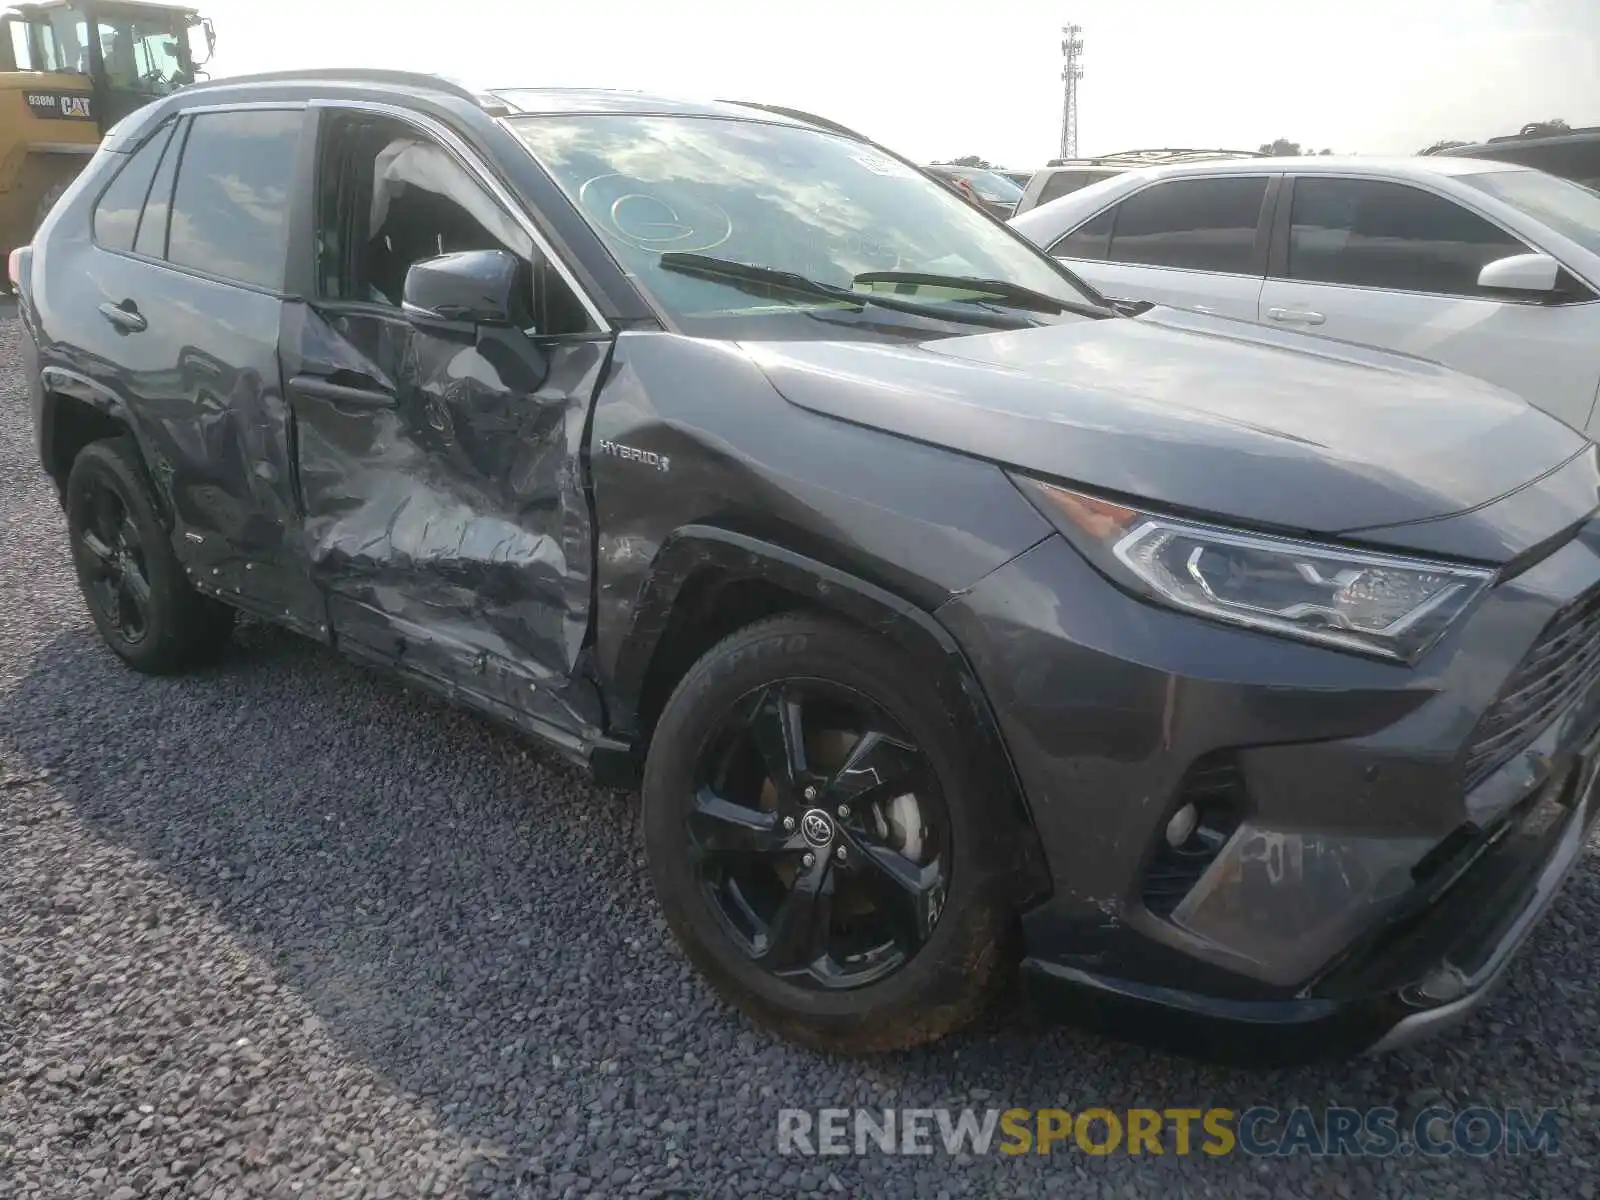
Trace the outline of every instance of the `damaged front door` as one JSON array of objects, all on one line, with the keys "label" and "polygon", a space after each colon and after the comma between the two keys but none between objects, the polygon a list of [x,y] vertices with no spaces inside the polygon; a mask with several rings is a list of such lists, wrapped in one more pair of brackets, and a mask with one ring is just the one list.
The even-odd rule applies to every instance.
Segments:
[{"label": "damaged front door", "polygon": [[[593,539],[580,453],[589,406],[610,349],[576,298],[542,258],[528,233],[452,152],[406,122],[353,109],[329,108],[320,113],[315,301],[291,308],[284,335],[285,377],[294,408],[308,559],[326,593],[335,638],[348,649],[383,661],[544,735],[576,745],[602,724],[598,695],[582,668],[588,636]],[[501,314],[407,311],[401,307],[410,268],[470,250],[515,272],[514,310]]]}]

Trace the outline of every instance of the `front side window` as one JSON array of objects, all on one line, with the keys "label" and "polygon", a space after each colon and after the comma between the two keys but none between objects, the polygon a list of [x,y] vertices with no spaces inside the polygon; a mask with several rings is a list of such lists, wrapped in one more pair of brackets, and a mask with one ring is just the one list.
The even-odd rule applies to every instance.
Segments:
[{"label": "front side window", "polygon": [[455,156],[403,122],[365,114],[340,114],[332,118],[320,153],[318,211],[315,245],[320,297],[400,308],[407,273],[415,263],[447,253],[475,250],[505,250],[522,263],[527,311],[517,316],[519,326],[546,334],[582,333],[593,327],[579,300],[541,255],[526,230]]},{"label": "front side window", "polygon": [[1097,260],[1104,258],[1116,215],[1115,207],[1106,209],[1060,239],[1051,248],[1052,254],[1062,257]]},{"label": "front side window", "polygon": [[105,249],[131,251],[139,234],[140,221],[152,183],[171,137],[174,122],[169,122],[130,156],[117,172],[95,206],[93,216],[93,233],[96,242]]},{"label": "front side window", "polygon": [[1182,179],[1155,184],[1132,196],[1118,206],[1107,258],[1116,262],[1239,274],[1254,273],[1256,238],[1268,181],[1265,176]]},{"label": "front side window", "polygon": [[[514,118],[511,125],[587,219],[625,271],[637,278],[669,315],[691,332],[761,336],[786,317],[849,306],[785,289],[762,290],[733,281],[686,274],[662,265],[663,254],[684,253],[788,273],[833,288],[851,289],[860,274],[877,271],[1006,281],[1079,306],[1090,300],[1051,260],[927,176],[858,141],[809,128],[721,118],[588,114]],[[964,302],[950,286],[901,281],[887,289],[953,309]],[[826,337],[827,326],[808,319],[800,330]]]},{"label": "front side window", "polygon": [[[182,34],[164,14],[155,14],[149,18],[102,19],[96,23],[107,84],[114,89],[155,96],[165,95],[194,80],[185,60],[185,46]],[[74,32],[81,30],[81,23]]]},{"label": "front side window", "polygon": [[179,167],[172,203],[167,256],[170,262],[243,283],[276,290],[283,284],[287,246],[288,194],[293,178],[303,115],[299,110],[246,110],[199,114],[193,118]]},{"label": "front side window", "polygon": [[1290,279],[1381,289],[1466,296],[1479,294],[1477,279],[1482,267],[1498,259],[1529,252],[1526,246],[1490,222],[1454,202],[1412,186],[1381,180],[1303,177],[1294,184],[1287,270]]}]

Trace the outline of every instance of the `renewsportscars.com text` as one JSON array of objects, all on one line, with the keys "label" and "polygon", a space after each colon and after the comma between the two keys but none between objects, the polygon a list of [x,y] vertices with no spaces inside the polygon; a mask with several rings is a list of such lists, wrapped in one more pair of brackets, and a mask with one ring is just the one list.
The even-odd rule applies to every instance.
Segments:
[{"label": "renewsportscars.com text", "polygon": [[1277,1108],[1259,1105],[1241,1110],[1221,1108],[1041,1109],[783,1109],[778,1118],[777,1151],[785,1155],[1017,1155],[1061,1153],[1150,1155],[1353,1156],[1484,1156],[1559,1153],[1559,1118],[1556,1110],[1484,1107],[1428,1108],[1404,1120],[1395,1108]]}]

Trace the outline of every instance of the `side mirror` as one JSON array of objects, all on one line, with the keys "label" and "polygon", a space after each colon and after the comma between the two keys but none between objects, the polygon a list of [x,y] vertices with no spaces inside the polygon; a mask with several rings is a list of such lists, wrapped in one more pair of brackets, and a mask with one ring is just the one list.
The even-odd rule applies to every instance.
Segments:
[{"label": "side mirror", "polygon": [[1478,278],[1479,288],[1528,294],[1550,294],[1558,290],[1561,267],[1555,259],[1543,253],[1527,253],[1503,258],[1490,262],[1483,267]]},{"label": "side mirror", "polygon": [[518,302],[522,281],[522,263],[506,250],[478,250],[451,253],[415,262],[408,270],[403,285],[402,309],[411,318],[461,325],[511,326],[516,323],[514,315],[528,307]]},{"label": "side mirror", "polygon": [[[190,22],[187,32],[191,60],[196,70],[206,65],[214,54],[216,39],[213,23],[209,16]],[[200,33],[205,49],[203,54],[198,52],[194,35],[196,31]]]}]

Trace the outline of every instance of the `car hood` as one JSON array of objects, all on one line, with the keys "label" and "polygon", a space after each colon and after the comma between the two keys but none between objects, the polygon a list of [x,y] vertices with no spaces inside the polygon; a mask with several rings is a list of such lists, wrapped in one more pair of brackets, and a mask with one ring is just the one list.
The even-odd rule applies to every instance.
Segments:
[{"label": "car hood", "polygon": [[910,344],[819,342],[744,343],[744,347],[788,401],[813,411],[942,446],[1092,490],[1283,531],[1339,534],[1438,519],[1487,505],[1558,469],[1590,445],[1578,433],[1500,388],[1419,359],[1180,310],[1157,308],[1136,319],[1089,320]]}]

